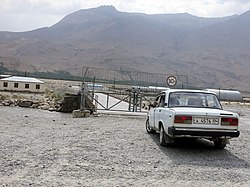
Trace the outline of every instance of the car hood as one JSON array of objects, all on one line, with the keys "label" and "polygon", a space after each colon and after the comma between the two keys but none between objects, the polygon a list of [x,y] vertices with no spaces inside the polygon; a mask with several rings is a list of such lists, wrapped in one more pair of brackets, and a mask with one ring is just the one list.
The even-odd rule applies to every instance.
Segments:
[{"label": "car hood", "polygon": [[176,115],[181,114],[189,115],[193,115],[212,116],[225,116],[238,117],[238,114],[233,112],[218,109],[208,108],[201,108],[185,107],[181,107],[179,108],[178,107],[170,109],[174,111]]}]

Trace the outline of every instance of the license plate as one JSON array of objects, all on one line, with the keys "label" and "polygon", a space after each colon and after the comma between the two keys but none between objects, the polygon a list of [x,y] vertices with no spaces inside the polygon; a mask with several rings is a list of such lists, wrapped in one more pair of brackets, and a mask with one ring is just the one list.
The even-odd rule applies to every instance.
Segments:
[{"label": "license plate", "polygon": [[207,124],[218,125],[219,123],[219,119],[217,118],[194,118],[193,121],[194,124]]}]

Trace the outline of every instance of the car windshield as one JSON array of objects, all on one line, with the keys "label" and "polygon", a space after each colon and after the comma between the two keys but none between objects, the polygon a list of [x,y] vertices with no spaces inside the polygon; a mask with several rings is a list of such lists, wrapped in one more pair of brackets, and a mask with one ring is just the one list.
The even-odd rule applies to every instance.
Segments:
[{"label": "car windshield", "polygon": [[194,107],[207,108],[211,108],[222,109],[221,105],[216,95],[211,93],[207,93],[189,92],[172,92],[174,93],[170,93],[169,97],[168,106],[171,107]]}]

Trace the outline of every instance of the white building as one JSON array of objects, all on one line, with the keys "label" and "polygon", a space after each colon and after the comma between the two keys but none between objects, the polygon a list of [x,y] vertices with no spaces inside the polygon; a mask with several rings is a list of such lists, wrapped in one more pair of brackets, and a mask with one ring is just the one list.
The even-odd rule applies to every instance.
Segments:
[{"label": "white building", "polygon": [[27,77],[12,76],[8,77],[0,79],[0,90],[5,91],[21,91],[38,93],[42,93],[45,91],[45,87],[44,82],[39,80],[35,78]]}]

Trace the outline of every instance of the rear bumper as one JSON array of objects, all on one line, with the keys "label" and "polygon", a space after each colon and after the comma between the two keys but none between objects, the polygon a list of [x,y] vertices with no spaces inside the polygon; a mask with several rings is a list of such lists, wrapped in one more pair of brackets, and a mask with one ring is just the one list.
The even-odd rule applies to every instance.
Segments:
[{"label": "rear bumper", "polygon": [[168,134],[171,136],[186,136],[203,137],[235,137],[239,137],[240,133],[238,130],[227,130],[209,129],[193,129],[183,128],[169,127],[168,130]]}]

